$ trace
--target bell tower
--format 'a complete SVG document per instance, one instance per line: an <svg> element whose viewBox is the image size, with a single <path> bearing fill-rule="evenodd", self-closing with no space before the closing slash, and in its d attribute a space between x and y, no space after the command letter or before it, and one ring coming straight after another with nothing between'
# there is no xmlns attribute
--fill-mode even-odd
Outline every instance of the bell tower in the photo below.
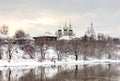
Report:
<svg viewBox="0 0 120 81"><path fill-rule="evenodd" d="M93 23L91 21L90 33L91 33L91 37L93 38L97 37L96 36L93 26Z"/></svg>
<svg viewBox="0 0 120 81"><path fill-rule="evenodd" d="M63 29L64 31L63 30L64 35L68 35L68 29L66 25L66 21L65 20L65 25Z"/></svg>
<svg viewBox="0 0 120 81"><path fill-rule="evenodd" d="M73 34L73 30L71 25L71 21L70 21L68 33L69 36L72 36Z"/></svg>

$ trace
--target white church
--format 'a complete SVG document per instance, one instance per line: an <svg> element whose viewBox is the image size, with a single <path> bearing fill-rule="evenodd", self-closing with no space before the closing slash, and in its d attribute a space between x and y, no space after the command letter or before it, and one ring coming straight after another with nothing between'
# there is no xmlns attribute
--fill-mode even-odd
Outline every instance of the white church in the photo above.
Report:
<svg viewBox="0 0 120 81"><path fill-rule="evenodd" d="M59 28L56 33L58 40L71 40L75 38L75 36L71 23L71 21L67 27L66 22L65 23L65 24L63 28L59 27ZM91 22L90 28L89 26L86 32L85 31L85 35L87 38L91 38L96 39L96 34L93 27L93 23Z"/></svg>
<svg viewBox="0 0 120 81"><path fill-rule="evenodd" d="M65 22L64 28L63 26L63 28L62 30L60 26L59 28L56 33L56 34L58 38L58 40L71 40L76 37L75 36L75 35L72 28L71 23L67 26Z"/></svg>
<svg viewBox="0 0 120 81"><path fill-rule="evenodd" d="M91 26L89 27L88 28L85 34L86 37L96 39L96 34L93 27L93 23L91 21Z"/></svg>

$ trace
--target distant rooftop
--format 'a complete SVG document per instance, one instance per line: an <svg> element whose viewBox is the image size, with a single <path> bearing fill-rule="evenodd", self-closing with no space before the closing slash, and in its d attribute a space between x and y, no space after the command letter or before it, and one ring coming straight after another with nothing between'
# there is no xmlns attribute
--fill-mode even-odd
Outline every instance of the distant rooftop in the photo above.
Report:
<svg viewBox="0 0 120 81"><path fill-rule="evenodd" d="M59 38L57 39L59 40L71 40L75 38L74 36L63 36Z"/></svg>
<svg viewBox="0 0 120 81"><path fill-rule="evenodd" d="M10 37L7 35L0 34L0 39L8 39Z"/></svg>
<svg viewBox="0 0 120 81"><path fill-rule="evenodd" d="M49 32L46 32L44 33L33 37L40 37L44 36L53 37L57 37L57 36Z"/></svg>

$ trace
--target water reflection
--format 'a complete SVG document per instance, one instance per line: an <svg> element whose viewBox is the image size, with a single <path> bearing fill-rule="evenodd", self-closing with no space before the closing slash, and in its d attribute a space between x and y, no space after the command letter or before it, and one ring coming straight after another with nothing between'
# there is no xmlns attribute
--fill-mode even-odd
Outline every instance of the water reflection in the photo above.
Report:
<svg viewBox="0 0 120 81"><path fill-rule="evenodd" d="M92 65L73 65L69 66L65 65L59 66L45 66L45 67L43 66L31 68L19 68L21 67L17 68L13 67L14 68L2 68L1 66L0 71L0 81L119 81L120 73L119 74L120 68L119 70L120 66L119 64L97 64Z"/></svg>

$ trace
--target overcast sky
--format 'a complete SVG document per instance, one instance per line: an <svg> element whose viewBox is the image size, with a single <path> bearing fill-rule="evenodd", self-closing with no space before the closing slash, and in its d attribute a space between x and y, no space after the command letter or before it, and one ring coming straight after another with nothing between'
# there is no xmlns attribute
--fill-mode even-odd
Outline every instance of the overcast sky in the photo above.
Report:
<svg viewBox="0 0 120 81"><path fill-rule="evenodd" d="M68 26L71 19L72 26L76 35L79 36L83 36L91 22L93 22L95 31L97 33L102 33L112 35L110 36L120 37L120 0L0 0L0 26L4 25L5 24L9 26L9 34L12 35L13 35L16 30L21 29L22 29L31 35L37 35L46 32L56 33L54 32L59 28L59 24L62 28L64 26L65 20Z"/></svg>

